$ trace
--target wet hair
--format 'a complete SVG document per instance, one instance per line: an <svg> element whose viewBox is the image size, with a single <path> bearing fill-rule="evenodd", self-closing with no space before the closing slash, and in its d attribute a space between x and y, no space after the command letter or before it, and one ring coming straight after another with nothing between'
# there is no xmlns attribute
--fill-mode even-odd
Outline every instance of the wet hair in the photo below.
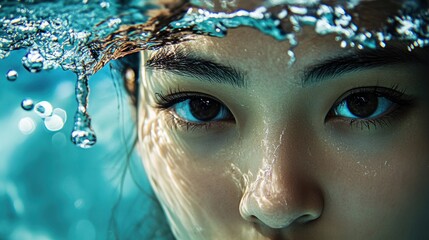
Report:
<svg viewBox="0 0 429 240"><path fill-rule="evenodd" d="M147 185L146 181L141 179L143 172L141 162L132 156L133 150L137 143L137 134L132 135L124 138L128 140L124 144L126 145L125 156L121 157L121 163L122 167L117 171L121 177L120 195L113 208L109 223L109 239L175 239L169 226L159 201ZM133 53L117 60L112 68L120 74L123 87L127 93L130 104L136 109L138 105L138 83L140 63L140 53ZM124 227L121 218L123 218L124 207L121 203L124 180L127 173L131 178L133 183L139 190L140 194L138 202L143 202L150 205L150 208L142 206L147 210L142 212L140 219L128 226ZM130 210L125 208L125 212ZM137 207L133 204L132 208ZM135 117L135 123L137 122Z"/></svg>
<svg viewBox="0 0 429 240"><path fill-rule="evenodd" d="M123 85L128 95L133 106L137 107L138 93L138 80L140 64L140 54L138 53L135 53L128 55L120 59L119 60L119 68L120 72L123 77Z"/></svg>

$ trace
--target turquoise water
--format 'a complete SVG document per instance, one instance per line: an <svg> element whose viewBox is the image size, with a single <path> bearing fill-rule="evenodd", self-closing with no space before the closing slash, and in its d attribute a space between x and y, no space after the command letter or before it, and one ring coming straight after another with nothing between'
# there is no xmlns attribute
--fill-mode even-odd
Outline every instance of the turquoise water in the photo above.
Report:
<svg viewBox="0 0 429 240"><path fill-rule="evenodd" d="M153 239L151 228L161 229L161 239L170 237L162 235L167 227L156 220L150 221L152 215L161 216L159 210L152 212L155 203L142 193L138 185L151 192L141 167L135 167L134 178L124 172L126 163L124 159L131 147L135 132L127 100L119 79L106 60L128 53L120 45L126 43L120 35L114 34L120 26L147 22L146 11L158 7L130 2L128 8L113 1L58 1L53 3L45 1L2 1L0 11L0 104L2 110L0 114L1 137L0 160L0 239L104 239L115 236L121 239ZM377 32L360 31L344 9L316 5L288 8L286 12L270 13L267 9L273 1L267 1L266 5L251 12L241 11L230 14L212 12L209 5L196 1L192 1L195 5L209 9L195 9L180 12L179 17L160 26L157 33L139 29L122 31L131 37L135 51L157 47L186 39L190 33L223 37L229 28L251 26L279 40L289 41L292 46L288 53L293 64L293 48L299 44L294 34L304 25L312 26L320 34L337 34L339 47L383 47L390 40L397 38L410 40L409 48L428 46L429 37L427 8L420 12L404 13L393 19L390 25L391 33L385 29ZM279 28L279 20L285 19L294 25L293 31L285 31ZM138 157L133 153L130 160L134 164L139 164ZM111 42L104 41L109 35L114 36ZM117 226L111 224L111 219L117 222ZM88 86L91 91L88 99Z"/></svg>
<svg viewBox="0 0 429 240"><path fill-rule="evenodd" d="M125 146L130 144L129 140L118 136L132 136L134 130L131 121L126 98L124 104L120 106L117 90L114 85L109 67L103 69L93 76L91 84L92 89L90 111L93 117L93 128L98 132L99 142L91 149L79 149L70 142L70 133L73 128L73 116L76 106L74 94L75 75L71 72L55 70L33 74L25 70L20 63L23 52L18 51L11 54L9 58L0 60L0 72L5 73L10 69L15 69L19 74L14 83L7 80L4 73L0 78L0 103L2 110L0 114L1 137L0 160L0 239L82 239L86 240L105 239L113 235L109 222L114 212L119 226L115 230L120 239L125 239L131 235L139 236L143 239L151 239L148 235L152 233L154 221L146 221L144 213L153 208L153 204L132 181L129 174L125 178L124 187L121 192L120 184L125 165ZM34 102L49 101L54 108L64 109L68 114L67 118L62 129L55 131L47 129L42 118L34 111L26 111L20 108L22 98L31 98ZM144 172L138 172L134 177L150 193ZM34 125L33 131L25 131L18 125L23 121L31 121ZM114 211L113 208L122 192L122 198L118 209ZM138 159L133 153L132 162L138 163ZM135 167L136 172L142 168ZM143 221L147 225L140 225Z"/></svg>

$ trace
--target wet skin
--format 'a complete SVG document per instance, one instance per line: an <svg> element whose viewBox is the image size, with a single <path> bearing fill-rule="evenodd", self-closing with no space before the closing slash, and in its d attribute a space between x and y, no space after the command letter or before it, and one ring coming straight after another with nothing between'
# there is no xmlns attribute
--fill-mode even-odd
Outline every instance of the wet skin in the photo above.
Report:
<svg viewBox="0 0 429 240"><path fill-rule="evenodd" d="M383 51L361 51L354 49L341 49L333 36L318 36L310 29L305 29L300 36L300 44L296 50L297 62L289 68L288 43L279 42L250 28L238 28L230 31L226 38L195 37L195 40L161 50L142 53L138 114L139 149L144 166L159 200L165 211L175 236L181 239L429 239L428 223L429 211L429 138L428 49L418 49L412 53L406 52L403 44L395 43ZM218 111L216 116L203 121L192 121L188 100L201 104L201 97ZM354 106L362 112L376 108L374 117L353 118L344 113ZM379 104L353 105L353 99L370 99L374 101ZM341 72L333 70L344 68L345 64L354 65L351 70ZM187 64L192 71L180 68L180 62ZM211 111L195 108L207 117ZM198 69L197 64L207 66Z"/></svg>

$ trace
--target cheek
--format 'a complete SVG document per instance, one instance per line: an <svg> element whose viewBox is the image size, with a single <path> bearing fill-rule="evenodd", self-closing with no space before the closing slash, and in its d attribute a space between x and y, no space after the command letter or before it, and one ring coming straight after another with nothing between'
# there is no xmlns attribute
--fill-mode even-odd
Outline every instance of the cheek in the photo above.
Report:
<svg viewBox="0 0 429 240"><path fill-rule="evenodd" d="M422 223L426 223L429 216L429 149L426 144L429 140L428 130L424 122L428 120L423 117L410 118L400 127L389 129L394 132L386 137L374 137L365 136L366 140L350 141L343 145L339 144L325 156L326 162L330 159L337 159L329 165L337 166L335 171L324 179L330 179L323 184L329 191L324 217L333 218L342 216L339 224L354 226L358 229L367 228L384 235L397 234L400 229L407 229L421 233L427 232ZM383 233L382 229L389 230Z"/></svg>
<svg viewBox="0 0 429 240"><path fill-rule="evenodd" d="M177 235L186 238L194 234L201 234L207 236L215 234L209 231L226 227L220 225L223 223L222 219L238 219L239 191L232 179L227 173L228 166L225 164L230 161L231 156L230 151L223 151L217 154L197 149L201 144L186 141L170 126L171 122L160 114L156 114L152 112L153 118L146 117L141 124L139 145L143 163L147 174L173 228ZM205 145L200 148L208 147Z"/></svg>

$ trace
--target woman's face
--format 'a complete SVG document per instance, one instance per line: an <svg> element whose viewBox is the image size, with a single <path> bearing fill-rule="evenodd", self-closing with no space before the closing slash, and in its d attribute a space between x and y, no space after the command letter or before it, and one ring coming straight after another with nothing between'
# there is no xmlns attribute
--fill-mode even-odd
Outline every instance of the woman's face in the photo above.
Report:
<svg viewBox="0 0 429 240"><path fill-rule="evenodd" d="M300 45L294 50L298 61L289 67L288 43L277 41L249 27L230 30L226 38L198 37L194 40L157 51L143 53L143 63L141 69L139 109L138 113L139 145L142 161L159 200L164 209L175 236L179 239L423 239L429 237L428 223L429 213L429 138L428 49L419 49L410 53L402 43L392 43L384 50L341 49L333 36L319 36L311 29L304 29L299 37ZM384 14L380 19L371 18L375 25L386 19ZM361 11L362 19L371 19Z"/></svg>

